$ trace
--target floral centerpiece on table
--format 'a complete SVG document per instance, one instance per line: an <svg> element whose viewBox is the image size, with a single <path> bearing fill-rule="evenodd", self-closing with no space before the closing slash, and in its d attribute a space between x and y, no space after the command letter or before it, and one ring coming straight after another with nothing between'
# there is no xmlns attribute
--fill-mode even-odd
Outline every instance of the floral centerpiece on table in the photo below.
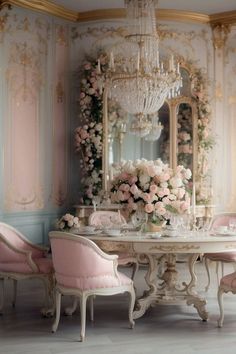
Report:
<svg viewBox="0 0 236 354"><path fill-rule="evenodd" d="M190 207L190 200L187 188L191 175L191 171L179 165L175 170L171 169L168 165L163 163L160 159L153 161L149 161L143 159L134 161L125 161L116 166L117 174L111 183L111 201L114 203L124 204L131 214L132 213L141 210L148 214L148 220L156 224L160 224L169 219L172 214L183 214L188 212Z"/></svg>
<svg viewBox="0 0 236 354"><path fill-rule="evenodd" d="M69 231L73 228L79 228L80 226L79 218L68 213L64 215L58 220L57 219L56 225L57 229L61 231Z"/></svg>

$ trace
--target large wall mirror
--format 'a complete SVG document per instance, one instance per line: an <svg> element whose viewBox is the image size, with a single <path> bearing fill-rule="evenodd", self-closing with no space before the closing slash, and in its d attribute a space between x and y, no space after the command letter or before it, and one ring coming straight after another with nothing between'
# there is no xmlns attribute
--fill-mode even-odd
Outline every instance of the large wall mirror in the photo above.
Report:
<svg viewBox="0 0 236 354"><path fill-rule="evenodd" d="M107 191L109 186L109 179L113 174L111 166L123 160L133 160L143 158L151 160L160 158L174 169L179 163L191 169L196 183L196 198L198 204L210 204L212 195L208 192L211 188L211 175L209 157L209 151L214 145L214 138L211 134L210 126L211 116L211 108L208 97L208 79L204 70L195 66L193 62L185 62L183 58L179 57L180 67L183 83L180 94L175 99L167 99L162 106L157 115L149 117L155 127L163 126L160 134L160 129L151 129L152 134L159 139L150 139L131 133L131 123L132 117L122 111L118 104L109 99L108 85L104 85L104 90L92 94L90 90L94 77L94 69L97 65L97 61L90 65L88 71L88 63L86 63L81 82L81 98L80 102L82 122L81 126L76 129L76 148L81 157L81 166L84 173L84 191L83 199L85 204L91 204L95 196L103 197L103 190ZM107 64L105 60L101 69L105 81L106 68ZM107 58L101 55L101 59Z"/></svg>

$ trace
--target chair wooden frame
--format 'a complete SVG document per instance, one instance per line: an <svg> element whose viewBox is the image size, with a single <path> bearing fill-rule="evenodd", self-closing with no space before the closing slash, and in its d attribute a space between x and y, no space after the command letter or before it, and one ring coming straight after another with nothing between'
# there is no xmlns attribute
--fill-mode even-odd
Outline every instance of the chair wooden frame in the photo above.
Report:
<svg viewBox="0 0 236 354"><path fill-rule="evenodd" d="M219 265L221 265L221 268L222 278L224 274L224 263L232 263L234 267L235 272L236 270L236 262L234 261L228 261L224 259L220 260L214 260L214 253L213 253L211 258L209 253L206 257L206 255L203 255L204 260L207 273L207 275L208 281L204 291L208 291L208 290L210 286L210 271L209 266L211 262L215 262L216 264L216 271L218 286L220 281L219 272ZM216 220L220 217L235 217L236 219L236 212L230 212L228 213L222 213L214 215L209 226L209 230L211 230Z"/></svg>
<svg viewBox="0 0 236 354"><path fill-rule="evenodd" d="M232 294L236 294L236 288L233 288L230 286L222 284L219 285L219 286L217 295L220 312L220 316L218 320L218 326L221 328L223 326L224 316L223 297L223 294L226 293L231 292Z"/></svg>
<svg viewBox="0 0 236 354"><path fill-rule="evenodd" d="M88 298L91 298L92 321L93 319L93 297L96 295L104 296L108 296L127 292L130 294L129 311L128 311L130 326L132 328L134 327L133 312L135 301L135 294L132 280L130 285L117 286L110 288L99 288L88 290L84 290L77 288L69 288L57 283L55 288L56 292L56 316L52 328L53 334L57 330L60 318L61 300L61 295L67 295L74 296L80 299L81 328L80 333L80 341L84 341L85 337L86 319L86 303ZM107 254L100 249L94 242L82 236L56 231L49 232L49 237L51 241L54 239L59 239L70 240L88 246L101 257L109 262L112 262L113 264L114 275L119 279L117 268L118 262L117 263L118 255L111 255ZM57 278L57 269L55 269L55 273ZM53 252L53 244L52 246L52 254ZM78 304L76 301L74 303Z"/></svg>
<svg viewBox="0 0 236 354"><path fill-rule="evenodd" d="M9 225L4 223L0 223L0 225L14 232L20 240L21 239L29 248L29 250L26 250L15 247L4 235L3 233L0 233L0 240L8 249L12 251L17 255L21 255L24 257L25 261L32 271L31 273L12 272L2 271L0 269L0 287L2 295L0 299L0 315L3 311L4 303L4 282L8 279L13 280L13 295L12 306L15 307L17 294L17 281L25 279L39 279L43 282L45 290L45 304L41 311L42 315L47 316L51 316L53 313L53 306L50 304L53 299L54 276L53 272L51 273L40 273L40 271L37 264L36 264L32 255L33 250L41 251L43 255L48 252L49 248L47 247L37 245L32 243L17 230L13 227Z"/></svg>

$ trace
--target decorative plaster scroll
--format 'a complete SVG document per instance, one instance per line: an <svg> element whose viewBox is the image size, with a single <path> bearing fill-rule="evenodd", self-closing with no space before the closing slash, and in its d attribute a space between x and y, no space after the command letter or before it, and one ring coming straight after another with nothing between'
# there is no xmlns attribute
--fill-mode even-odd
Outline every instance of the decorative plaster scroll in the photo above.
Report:
<svg viewBox="0 0 236 354"><path fill-rule="evenodd" d="M230 32L231 27L230 25L218 24L214 24L212 25L213 39L213 44L215 49L220 49L224 47L227 39Z"/></svg>

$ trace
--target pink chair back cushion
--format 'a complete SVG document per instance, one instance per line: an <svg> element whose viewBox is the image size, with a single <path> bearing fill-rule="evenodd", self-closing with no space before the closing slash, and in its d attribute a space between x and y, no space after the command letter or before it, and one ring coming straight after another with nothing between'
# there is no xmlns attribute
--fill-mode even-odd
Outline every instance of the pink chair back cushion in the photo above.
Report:
<svg viewBox="0 0 236 354"><path fill-rule="evenodd" d="M236 221L236 215L218 215L220 216L216 216L212 223L211 229L214 229L218 227L219 226L228 226L231 219L235 219Z"/></svg>
<svg viewBox="0 0 236 354"><path fill-rule="evenodd" d="M82 290L106 287L118 286L122 282L127 281L131 282L130 279L121 275L117 278L114 271L114 263L111 261L104 258L100 255L90 246L73 240L52 238L51 241L53 262L56 278L59 284L68 287L74 287Z"/></svg>
<svg viewBox="0 0 236 354"><path fill-rule="evenodd" d="M43 255L43 251L38 250L33 247L29 244L20 238L18 233L17 230L8 227L8 225L2 224L0 224L0 232L6 240L7 240L18 249L32 251L32 257L35 258L41 258ZM17 253L9 248L9 247L0 240L0 262L21 262L25 261L25 256Z"/></svg>
<svg viewBox="0 0 236 354"><path fill-rule="evenodd" d="M236 291L236 272L229 274L223 277L220 282L220 286L224 285L231 288L234 291Z"/></svg>
<svg viewBox="0 0 236 354"><path fill-rule="evenodd" d="M0 272L15 273L21 273L28 274L33 273L33 272L29 265L25 262L3 262L5 263L0 262ZM48 274L53 272L53 264L51 259L43 258L37 258L35 261L39 269L39 273Z"/></svg>

